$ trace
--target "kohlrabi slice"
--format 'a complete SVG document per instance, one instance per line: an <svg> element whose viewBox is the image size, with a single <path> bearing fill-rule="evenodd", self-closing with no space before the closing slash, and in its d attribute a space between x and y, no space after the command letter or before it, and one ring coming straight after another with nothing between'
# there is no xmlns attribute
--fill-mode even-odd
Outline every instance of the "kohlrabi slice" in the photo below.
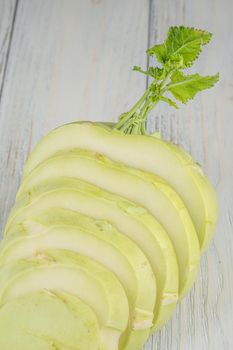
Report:
<svg viewBox="0 0 233 350"><path fill-rule="evenodd" d="M50 250L42 252L38 252L33 258L23 259L2 266L0 272L0 305L3 305L13 300L24 296L31 293L46 290L54 292L60 291L68 293L78 297L93 309L101 326L100 334L103 350L112 349L117 350L119 342L120 336L126 331L129 319L129 310L128 301L124 289L114 274L104 267L85 256L66 250Z"/></svg>
<svg viewBox="0 0 233 350"><path fill-rule="evenodd" d="M31 154L26 164L24 172L24 178L40 163L58 152L78 148L87 149L105 155L115 161L156 174L168 182L177 192L183 200L193 220L198 236L202 252L208 244L212 236L216 224L217 210L216 196L212 187L200 168L184 150L177 146L171 143L152 136L140 135L126 135L122 132L112 130L102 127L98 124L87 122L79 122L62 126L52 131L40 141Z"/></svg>
<svg viewBox="0 0 233 350"><path fill-rule="evenodd" d="M157 283L157 297L155 309L154 330L164 324L171 315L176 305L178 298L178 286L179 276L176 256L171 242L166 232L163 228L153 216L149 214L145 208L116 195L112 194L92 185L78 179L66 178L53 178L51 181L47 181L39 186L32 188L28 194L16 203L9 218L6 230L34 215L38 215L42 211L49 209L58 207L71 210L100 219L104 219L109 221L120 231L126 235L136 243L147 257L152 267ZM190 269L184 265L184 273L186 268Z"/></svg>
<svg viewBox="0 0 233 350"><path fill-rule="evenodd" d="M3 242L0 253L0 264L6 264L13 261L36 255L37 251L42 252L47 249L67 249L87 256L102 264L116 275L124 288L128 298L130 309L130 315L129 332L121 339L121 343L125 350L129 349L140 350L147 339L153 324L153 312L156 298L155 279L150 264L145 256L136 244L118 231L107 221L96 220L78 213L67 210L52 208L32 217L18 225L14 226L7 239Z"/></svg>
<svg viewBox="0 0 233 350"><path fill-rule="evenodd" d="M53 350L57 349L76 350L88 350L86 349L97 350L104 349L100 343L100 328L96 316L91 308L76 297L67 293L43 290L38 292L28 293L1 306L0 311L0 349L5 350Z"/></svg>

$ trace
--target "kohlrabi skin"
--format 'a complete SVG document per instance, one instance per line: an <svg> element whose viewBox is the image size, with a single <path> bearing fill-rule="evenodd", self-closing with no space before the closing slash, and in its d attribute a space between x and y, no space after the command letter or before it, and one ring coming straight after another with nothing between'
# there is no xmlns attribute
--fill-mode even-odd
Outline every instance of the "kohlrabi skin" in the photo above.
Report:
<svg viewBox="0 0 233 350"><path fill-rule="evenodd" d="M164 43L156 45L147 50L147 54L157 61L158 66L148 66L145 70L135 65L134 70L147 76L151 83L143 95L129 111L121 114L117 123L74 122L55 129L42 139L32 152L25 166L23 179L14 208L9 216L0 254L0 350L140 350L150 333L158 329L171 317L176 305L193 284L198 269L200 256L211 240L217 221L217 203L214 190L198 164L180 147L162 139L157 133L147 134L147 117L160 100L177 109L179 103L186 103L200 91L210 88L218 81L220 75L202 76L196 73L187 74L187 70L199 56L204 45L208 44L212 36L209 32L188 27L170 27Z"/></svg>

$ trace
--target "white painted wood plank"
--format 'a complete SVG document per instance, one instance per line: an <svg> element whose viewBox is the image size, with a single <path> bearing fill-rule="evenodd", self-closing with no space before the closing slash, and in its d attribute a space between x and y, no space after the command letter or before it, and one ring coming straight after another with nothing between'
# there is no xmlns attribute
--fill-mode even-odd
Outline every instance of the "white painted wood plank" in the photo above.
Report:
<svg viewBox="0 0 233 350"><path fill-rule="evenodd" d="M4 82L4 78L7 58L9 51L9 44L11 37L12 32L11 34L12 25L14 20L14 16L16 7L16 1L14 0L1 0L0 3L0 97L1 99L1 94Z"/></svg>
<svg viewBox="0 0 233 350"><path fill-rule="evenodd" d="M147 46L148 20L148 4L147 0L116 1L112 0L93 1L85 0L21 0L19 4L13 37L2 101L0 108L0 135L1 145L0 160L1 164L0 176L3 180L0 185L1 201L1 226L3 226L10 208L14 200L16 190L18 186L25 158L34 144L51 129L59 125L76 120L115 120L119 114L128 108L135 98L141 94L145 87L145 79L130 70L133 64L145 64L147 58L143 54Z"/></svg>
<svg viewBox="0 0 233 350"><path fill-rule="evenodd" d="M151 117L150 127L161 131L164 137L184 146L204 168L216 188L219 201L219 220L217 232L213 243L202 259L201 271L194 288L186 299L182 302L172 320L160 333L156 334L150 340L146 349L193 350L231 350L233 342L233 272L232 268L233 258L233 240L232 229L233 217L232 213L233 195L232 173L233 165L232 151L233 147L232 133L233 129L233 87L232 83L233 73L233 43L231 35L233 31L233 24L231 16L233 12L233 3L229 0L201 1L170 0L164 1L153 0L150 40L152 44L163 40L169 26L182 24L208 30L214 34L214 38L211 44L207 46L193 69L203 74L213 74L220 70L221 80L216 88L202 93L187 105L176 111L164 105L160 105Z"/></svg>
<svg viewBox="0 0 233 350"><path fill-rule="evenodd" d="M1 0L0 3L0 105L2 100L2 95L4 87L4 83L6 82L6 72L8 56L9 56L11 43L13 26L14 25L15 15L17 7L16 4L16 0ZM0 197L0 221L2 221L2 213L4 213L5 207L3 198ZM3 163L0 156L0 171L3 176L4 167ZM3 126L1 121L3 120L4 116L0 117L0 133L3 132ZM0 140L0 155L4 150L4 146ZM3 183L3 178L1 175L1 183ZM1 231L0 236L1 238Z"/></svg>

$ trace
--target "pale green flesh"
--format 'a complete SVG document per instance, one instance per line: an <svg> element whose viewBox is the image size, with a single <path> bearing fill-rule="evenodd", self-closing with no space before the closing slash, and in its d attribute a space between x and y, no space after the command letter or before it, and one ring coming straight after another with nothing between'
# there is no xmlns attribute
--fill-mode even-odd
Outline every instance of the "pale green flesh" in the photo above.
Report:
<svg viewBox="0 0 233 350"><path fill-rule="evenodd" d="M101 326L101 336L104 348L117 350L120 336L126 329L129 317L128 301L123 288L115 276L108 270L84 256L65 250L49 250L42 253L38 253L34 258L25 259L10 263L2 267L0 271L0 303L3 305L26 294L40 291L44 289L53 292L65 292L74 295L78 297L93 309ZM112 342L107 346L109 342L109 334L111 334ZM103 337L106 333L106 339Z"/></svg>
<svg viewBox="0 0 233 350"><path fill-rule="evenodd" d="M125 350L130 349L141 349L149 334L153 319L153 313L156 295L154 276L148 261L137 245L113 228L111 224L107 222L95 220L70 211L60 209L50 209L43 213L35 219L32 218L13 228L14 232L11 233L8 240L3 245L0 254L0 262L5 264L20 259L29 257L34 255L38 252L48 249L66 249L74 251L87 256L102 264L116 275L126 291L131 310L131 316L130 329L135 329L127 334L122 341Z"/></svg>
<svg viewBox="0 0 233 350"><path fill-rule="evenodd" d="M5 350L54 350L58 349L73 350L100 350L100 329L94 312L85 304L75 297L66 293L51 293L44 291L29 294L17 299L13 300L0 308L0 349Z"/></svg>
<svg viewBox="0 0 233 350"><path fill-rule="evenodd" d="M104 219L108 220L120 231L137 243L149 260L155 274L157 283L157 298L155 310L155 324L154 329L165 323L170 316L175 307L178 297L178 270L176 258L172 245L166 233L161 226L145 209L115 195L106 192L96 187L77 179L58 178L46 183L40 187L34 188L30 191L30 195L25 197L20 201L18 201L9 218L8 227L19 223L33 215L37 215L48 208L59 207L79 212L83 214L91 216L97 219Z"/></svg>
<svg viewBox="0 0 233 350"><path fill-rule="evenodd" d="M44 137L31 154L26 164L24 172L24 176L28 175L39 163L60 151L68 150L74 148L81 148L104 154L115 161L121 162L133 167L138 168L156 174L164 179L179 193L190 213L196 228L202 250L204 250L211 238L216 224L217 210L216 196L209 182L202 172L199 166L193 161L191 157L180 148L170 143L154 137L139 135L125 135L119 132L111 131L96 124L85 122L68 124L54 130L45 137Z"/></svg>
<svg viewBox="0 0 233 350"><path fill-rule="evenodd" d="M46 180L52 180L55 176L76 177L82 179L109 191L115 193L139 204L148 209L158 221L162 224L173 244L176 254L179 266L179 275L180 297L184 296L194 282L199 264L200 250L198 238L190 216L183 202L173 189L163 181L152 174L148 174L142 171L113 162L105 157L93 152L81 150L74 150L76 151L64 152L51 158L38 165L26 178L23 182L19 190L18 199L32 187L37 185Z"/></svg>

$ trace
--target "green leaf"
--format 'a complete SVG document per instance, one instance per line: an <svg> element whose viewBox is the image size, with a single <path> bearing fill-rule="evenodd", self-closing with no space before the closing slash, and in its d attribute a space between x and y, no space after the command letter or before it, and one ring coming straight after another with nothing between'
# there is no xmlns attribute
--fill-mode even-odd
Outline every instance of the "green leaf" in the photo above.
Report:
<svg viewBox="0 0 233 350"><path fill-rule="evenodd" d="M172 27L169 29L165 43L163 44L156 45L146 51L150 55L155 55L159 63L165 64L168 61L173 59L178 54L183 57L183 63L182 68L185 68L191 66L193 62L197 59L202 49L202 46L207 44L210 40L213 35L209 32L189 27L179 26L181 27Z"/></svg>
<svg viewBox="0 0 233 350"><path fill-rule="evenodd" d="M166 46L165 44L158 44L156 45L155 45L151 48L150 48L146 51L149 56L155 55L159 63L164 63L168 60L166 59L167 55L167 51Z"/></svg>
<svg viewBox="0 0 233 350"><path fill-rule="evenodd" d="M163 70L157 67L148 67L148 70L144 70L140 67L138 66L134 66L133 69L135 71L137 71L141 73L151 77L157 80L159 80L160 79L163 72Z"/></svg>
<svg viewBox="0 0 233 350"><path fill-rule="evenodd" d="M197 93L198 92L212 87L219 79L219 74L217 74L213 76L201 76L198 74L189 75L185 75L181 72L176 72L172 75L170 83L166 86L165 90L170 92L177 99L183 103L185 103L189 100L193 98Z"/></svg>

